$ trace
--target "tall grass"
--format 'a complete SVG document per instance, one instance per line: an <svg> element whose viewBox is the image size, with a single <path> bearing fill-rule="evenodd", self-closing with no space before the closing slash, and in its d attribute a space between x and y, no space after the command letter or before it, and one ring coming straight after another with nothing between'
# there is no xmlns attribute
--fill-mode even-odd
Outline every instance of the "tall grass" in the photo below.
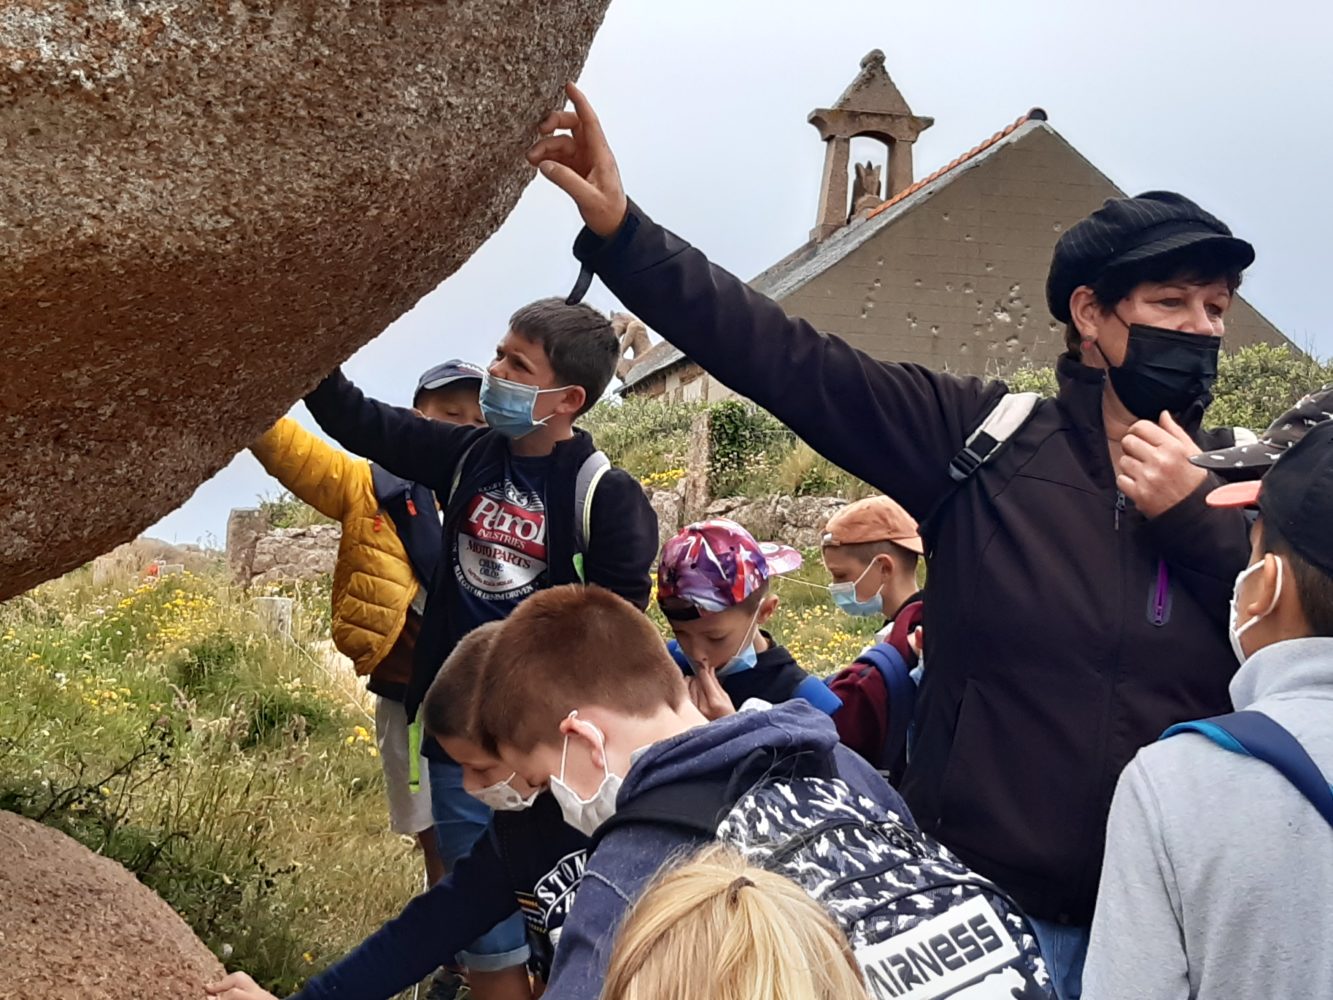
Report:
<svg viewBox="0 0 1333 1000"><path fill-rule="evenodd" d="M322 625L317 614L299 615L294 641L265 635L243 599L212 576L174 575L157 582L95 588L86 569L0 606L0 806L62 829L92 849L123 863L181 913L208 945L279 994L293 992L310 973L348 948L398 910L420 884L420 867L410 843L388 833L371 721L305 644ZM302 606L322 612L328 593L317 591Z"/></svg>

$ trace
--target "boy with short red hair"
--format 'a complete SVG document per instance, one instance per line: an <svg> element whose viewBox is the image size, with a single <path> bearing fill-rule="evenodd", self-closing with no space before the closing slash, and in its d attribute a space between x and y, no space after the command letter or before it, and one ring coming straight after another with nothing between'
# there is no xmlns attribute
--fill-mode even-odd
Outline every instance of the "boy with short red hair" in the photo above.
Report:
<svg viewBox="0 0 1333 1000"><path fill-rule="evenodd" d="M728 806L766 776L799 766L819 768L865 802L900 816L909 829L916 829L902 800L866 762L840 745L830 718L799 699L762 711L746 711L709 723L690 699L684 679L651 623L624 600L598 587L557 587L538 594L521 604L500 629L482 673L487 696L477 702L477 732L528 786L550 788L567 822L595 839L575 904L563 928L546 1000L597 997L615 931L626 911L667 857L680 848L706 842L694 828L673 822L678 812L668 805L674 789L684 801L696 798L701 785L713 786ZM608 828L599 841L598 830L620 810L641 809L649 798L661 809L661 822L639 822Z"/></svg>

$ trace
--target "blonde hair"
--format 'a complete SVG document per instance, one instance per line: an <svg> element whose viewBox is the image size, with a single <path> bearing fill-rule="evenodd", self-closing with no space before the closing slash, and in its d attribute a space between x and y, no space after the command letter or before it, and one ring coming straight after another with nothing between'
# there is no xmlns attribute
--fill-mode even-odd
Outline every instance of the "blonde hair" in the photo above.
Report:
<svg viewBox="0 0 1333 1000"><path fill-rule="evenodd" d="M780 875L751 866L739 853L723 845L710 845L693 858L660 873L634 906L618 934L603 987L602 1000L844 1000L867 1000L865 983L848 941L826 911L797 885Z"/></svg>

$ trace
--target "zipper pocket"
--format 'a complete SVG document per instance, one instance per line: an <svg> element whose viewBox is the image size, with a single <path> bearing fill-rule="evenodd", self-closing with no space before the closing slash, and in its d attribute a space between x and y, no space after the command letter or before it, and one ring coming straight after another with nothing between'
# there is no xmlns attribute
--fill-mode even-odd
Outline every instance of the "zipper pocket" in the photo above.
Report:
<svg viewBox="0 0 1333 1000"><path fill-rule="evenodd" d="M1169 571L1164 559L1159 558L1157 574L1149 593L1147 616L1149 623L1157 627L1162 627L1170 621L1172 606L1172 598Z"/></svg>

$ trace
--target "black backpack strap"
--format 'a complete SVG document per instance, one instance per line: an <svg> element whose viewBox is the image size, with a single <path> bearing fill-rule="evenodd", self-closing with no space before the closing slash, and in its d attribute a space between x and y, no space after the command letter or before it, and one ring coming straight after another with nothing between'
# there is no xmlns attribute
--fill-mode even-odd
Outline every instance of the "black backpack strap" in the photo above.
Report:
<svg viewBox="0 0 1333 1000"><path fill-rule="evenodd" d="M417 577L423 587L430 587L439 560L442 544L442 537L433 493L429 488L393 475L375 463L371 463L372 480L377 502L390 518Z"/></svg>

